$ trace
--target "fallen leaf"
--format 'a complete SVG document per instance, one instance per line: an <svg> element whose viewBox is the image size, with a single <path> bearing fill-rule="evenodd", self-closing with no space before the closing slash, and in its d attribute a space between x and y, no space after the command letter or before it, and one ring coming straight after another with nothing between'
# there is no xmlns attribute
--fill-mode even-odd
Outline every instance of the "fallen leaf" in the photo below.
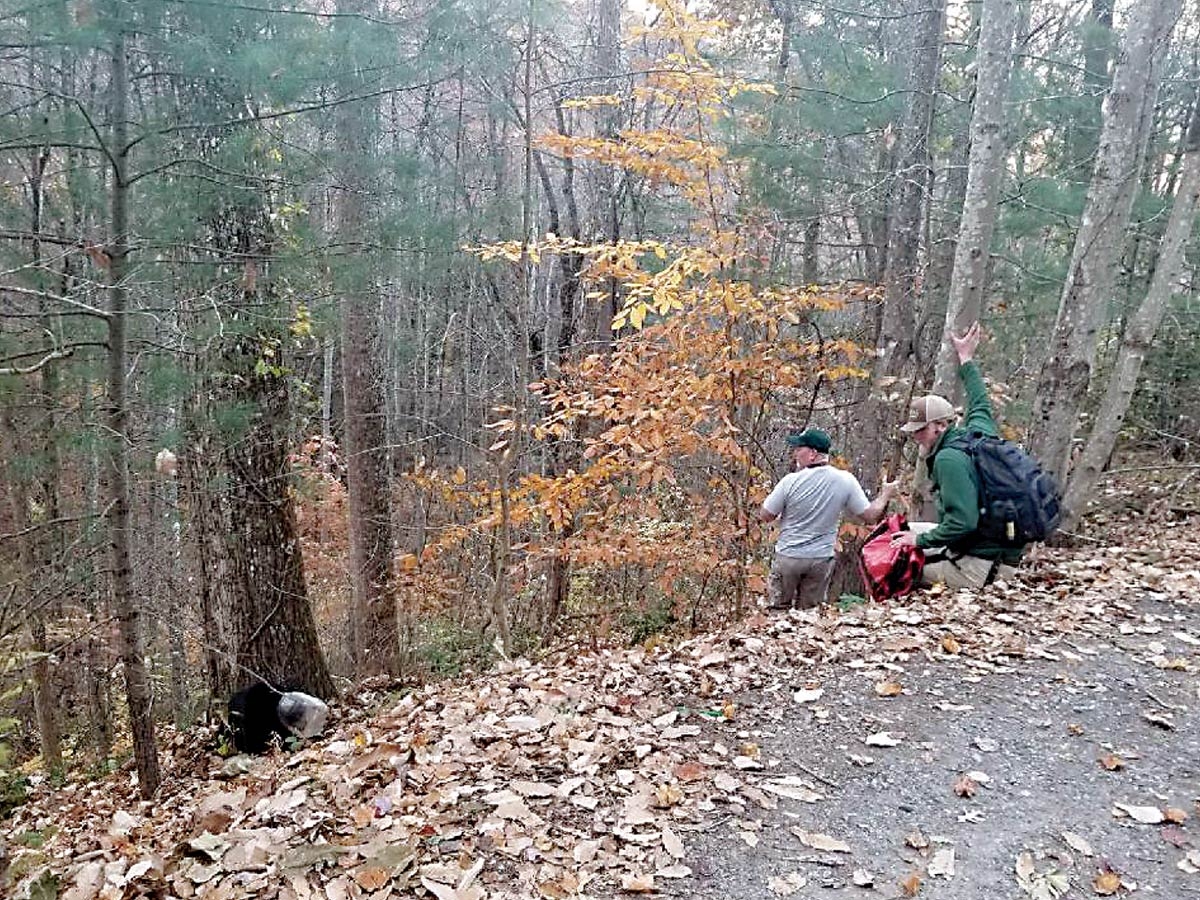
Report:
<svg viewBox="0 0 1200 900"><path fill-rule="evenodd" d="M790 896L807 885L807 878L796 871L783 876L774 876L768 879L768 888L780 896Z"/></svg>
<svg viewBox="0 0 1200 900"><path fill-rule="evenodd" d="M1093 888L1096 894L1103 896L1113 895L1120 888L1121 882L1121 878L1119 874L1110 870L1098 874L1093 881Z"/></svg>
<svg viewBox="0 0 1200 900"><path fill-rule="evenodd" d="M1118 771L1124 768L1126 764L1124 760L1119 756L1115 754L1110 753L1102 756L1099 760L1100 765L1105 769L1109 771Z"/></svg>
<svg viewBox="0 0 1200 900"><path fill-rule="evenodd" d="M732 793L738 790L741 784L739 780L728 773L720 772L713 777L713 783L716 788L726 793Z"/></svg>
<svg viewBox="0 0 1200 900"><path fill-rule="evenodd" d="M1159 807L1137 806L1121 803L1114 803L1114 815L1119 815L1118 811L1132 818L1136 821L1143 824L1158 824L1164 821L1165 817Z"/></svg>
<svg viewBox="0 0 1200 900"><path fill-rule="evenodd" d="M957 779L953 787L954 793L958 796L966 798L973 798L978 788L978 784L969 776L964 774Z"/></svg>
<svg viewBox="0 0 1200 900"><path fill-rule="evenodd" d="M919 892L922 881L919 875L914 872L901 881L901 887L905 896L913 897Z"/></svg>
<svg viewBox="0 0 1200 900"><path fill-rule="evenodd" d="M762 783L762 789L771 793L785 798L807 803L814 803L825 798L824 796L815 790L811 784L795 776L786 776L786 777L769 781Z"/></svg>
<svg viewBox="0 0 1200 900"><path fill-rule="evenodd" d="M655 788L654 795L654 805L661 808L668 808L677 804L682 800L684 795L682 790L676 785L672 784L660 784Z"/></svg>
<svg viewBox="0 0 1200 900"><path fill-rule="evenodd" d="M460 900L459 893L454 886L447 884L443 884L422 875L420 880L425 889L435 896L439 900Z"/></svg>
<svg viewBox="0 0 1200 900"><path fill-rule="evenodd" d="M1191 842L1189 837L1179 828L1172 825L1161 829L1160 834L1165 841L1179 848L1187 847Z"/></svg>
<svg viewBox="0 0 1200 900"><path fill-rule="evenodd" d="M668 827L664 827L662 833L661 838L664 849L674 858L679 859L685 855L685 849L682 840Z"/></svg>
<svg viewBox="0 0 1200 900"><path fill-rule="evenodd" d="M621 880L621 889L628 892L641 893L646 893L656 891L654 877L652 874L641 874L627 873L622 875Z"/></svg>
<svg viewBox="0 0 1200 900"><path fill-rule="evenodd" d="M1017 856L1015 867L1018 880L1023 884L1030 881L1036 872L1036 870L1031 853L1023 852Z"/></svg>
<svg viewBox="0 0 1200 900"><path fill-rule="evenodd" d="M938 876L951 879L955 873L955 852L953 848L943 848L935 852L927 867L927 872L931 877Z"/></svg>
<svg viewBox="0 0 1200 900"><path fill-rule="evenodd" d="M708 771L707 767L697 762L689 761L676 766L674 773L679 780L685 782L695 782L703 780L707 777Z"/></svg>
<svg viewBox="0 0 1200 900"><path fill-rule="evenodd" d="M693 871L690 867L677 863L666 867L662 867L655 870L654 876L657 877L673 879L681 879L690 877Z"/></svg>
<svg viewBox="0 0 1200 900"><path fill-rule="evenodd" d="M905 844L909 847L919 850L925 849L929 847L929 840L919 829L915 829L905 837Z"/></svg>
<svg viewBox="0 0 1200 900"><path fill-rule="evenodd" d="M1090 857L1094 856L1094 851L1090 844L1082 837L1072 832L1063 832L1062 837L1065 843L1075 851L1085 856Z"/></svg>
<svg viewBox="0 0 1200 900"><path fill-rule="evenodd" d="M843 841L821 833L809 832L799 828L793 828L791 832L805 845L817 850L826 852L851 853L851 847Z"/></svg>
<svg viewBox="0 0 1200 900"><path fill-rule="evenodd" d="M953 654L959 654L961 651L961 647L958 641L951 635L945 635L941 642L941 646L946 653Z"/></svg>
<svg viewBox="0 0 1200 900"><path fill-rule="evenodd" d="M852 881L856 886L863 887L869 887L873 885L874 881L874 875L870 871L863 869L856 869L852 874Z"/></svg>
<svg viewBox="0 0 1200 900"><path fill-rule="evenodd" d="M1167 807L1164 811L1164 818L1168 821L1174 824L1182 824L1188 819L1188 814L1183 809L1172 807Z"/></svg>
<svg viewBox="0 0 1200 900"><path fill-rule="evenodd" d="M893 697L903 694L903 688L901 684L895 681L889 681L875 683L874 690L877 696L884 697Z"/></svg>
<svg viewBox="0 0 1200 900"><path fill-rule="evenodd" d="M357 870L353 874L354 880L363 890L373 892L379 890L391 880L391 872L378 866L369 866Z"/></svg>

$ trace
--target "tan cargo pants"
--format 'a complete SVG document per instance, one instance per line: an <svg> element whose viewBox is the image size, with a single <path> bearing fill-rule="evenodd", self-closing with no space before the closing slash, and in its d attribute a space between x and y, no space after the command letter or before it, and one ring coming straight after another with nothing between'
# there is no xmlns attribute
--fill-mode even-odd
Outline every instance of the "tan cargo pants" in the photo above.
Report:
<svg viewBox="0 0 1200 900"><path fill-rule="evenodd" d="M921 583L926 586L943 582L949 589L966 588L980 589L985 585L993 565L993 560L968 555L938 559L938 555L948 553L947 549L934 547L925 550L927 560L921 574ZM1016 571L1015 567L1002 563L997 568L992 580L1005 580L1011 577ZM909 522L909 528L915 533L920 534L936 527L936 523L924 522Z"/></svg>

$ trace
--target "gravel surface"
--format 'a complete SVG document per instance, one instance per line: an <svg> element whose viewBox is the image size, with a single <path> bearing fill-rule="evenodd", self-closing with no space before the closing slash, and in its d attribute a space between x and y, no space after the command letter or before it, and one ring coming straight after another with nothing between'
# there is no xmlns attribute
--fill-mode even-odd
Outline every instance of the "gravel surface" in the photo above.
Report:
<svg viewBox="0 0 1200 900"><path fill-rule="evenodd" d="M814 668L805 682L767 684L758 696L741 698L758 720L752 729L730 723L730 741L758 741L767 773L805 779L825 796L813 804L780 797L774 810L736 802L714 809L714 822L687 837L692 878L661 884L663 896L726 898L918 897L973 900L1099 896L1098 889L1168 898L1200 897L1200 877L1177 866L1196 845L1195 800L1200 797L1195 675L1181 669L1200 626L1197 607L1150 594L1131 601L1126 624L1092 628L1043 658L1018 658L984 672L966 660L944 661L921 653L895 653L891 663ZM1189 818L1181 824L1144 824L1114 813L1116 804L1179 810ZM852 852L826 853L804 845L796 831L819 833L845 842ZM959 796L955 784L968 771L984 774L972 796ZM900 740L896 746L867 746L865 738L883 731ZM818 700L798 703L793 695L808 684L822 687ZM882 679L903 687L903 693L889 697L876 693ZM1026 852L1034 873L1018 882L1018 857ZM953 874L929 874L943 868L953 850ZM1094 880L1108 870L1120 875L1106 884Z"/></svg>

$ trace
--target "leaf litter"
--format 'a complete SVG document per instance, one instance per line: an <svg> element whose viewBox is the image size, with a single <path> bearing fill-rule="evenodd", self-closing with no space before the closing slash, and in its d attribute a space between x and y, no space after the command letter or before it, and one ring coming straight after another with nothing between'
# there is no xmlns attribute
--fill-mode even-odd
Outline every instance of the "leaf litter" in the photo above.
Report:
<svg viewBox="0 0 1200 900"><path fill-rule="evenodd" d="M1125 654L1158 671L1192 672L1200 640L1173 619L1147 621L1127 598L1149 591L1168 604L1183 604L1200 591L1195 545L1176 529L1141 530L1135 541L1115 532L1104 547L1059 551L1052 564L1036 562L1014 582L975 592L918 594L902 605L865 605L834 613L809 612L770 620L757 615L724 632L702 635L676 645L548 656L539 662L507 661L485 676L423 687L395 700L387 684L369 683L345 702L326 737L290 755L221 761L203 746L204 737L163 730L164 791L154 803L140 803L127 769L102 782L75 778L57 790L42 789L11 817L13 831L51 834L43 846L16 854L27 876L13 896L31 895L37 885L60 884L68 900L164 894L181 898L386 899L421 891L439 898L581 897L618 888L635 894L657 891L667 880L690 877L689 838L727 819L726 807L773 810L780 803L821 804L832 786L763 753L752 724L797 714L826 722L835 712L820 674L838 666L871 677L875 704L922 701L898 679L910 658L956 667L967 680L1010 673L1023 658L1061 662L1093 657L1119 632ZM1056 900L1072 886L1069 866L1021 853L1013 871L1017 885L1034 900ZM905 842L927 856L923 869L900 879L902 893L916 895L926 878L954 878L957 860L953 847L933 848L918 830ZM1183 823L1182 809L1117 802L1113 813L1142 824ZM878 717L864 719L860 740L869 746L900 747L908 736ZM813 850L854 858L849 842L799 827L797 837ZM1164 835L1180 872L1200 874L1200 852ZM1141 713L1147 725L1174 730L1179 710L1158 703ZM770 888L781 896L801 890L809 876L793 872L772 877ZM871 859L855 860L854 884L879 884ZM957 791L968 800L985 780L975 770L960 776ZM928 704L946 714L968 713L974 708L951 697ZM1068 830L1062 841L1085 858L1096 854L1087 841ZM762 691L789 684L790 712ZM1097 892L1113 885L1111 869L1085 877ZM995 755L1004 746L987 738L975 741L977 751ZM851 765L872 766L874 759L846 751ZM1143 560L1169 559L1184 563L1168 569Z"/></svg>

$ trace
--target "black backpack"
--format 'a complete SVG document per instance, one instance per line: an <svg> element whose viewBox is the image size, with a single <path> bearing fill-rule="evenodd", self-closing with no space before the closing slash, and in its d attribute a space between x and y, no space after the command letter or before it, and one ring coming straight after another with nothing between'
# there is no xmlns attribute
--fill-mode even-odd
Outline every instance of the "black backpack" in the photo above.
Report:
<svg viewBox="0 0 1200 900"><path fill-rule="evenodd" d="M1061 493L1054 477L1043 470L1037 461L1017 445L1004 439L975 431L949 442L945 445L965 452L973 460L980 497L980 516L978 534L987 540L1002 545L1017 547L1036 541L1045 541L1057 528L1061 519Z"/></svg>

